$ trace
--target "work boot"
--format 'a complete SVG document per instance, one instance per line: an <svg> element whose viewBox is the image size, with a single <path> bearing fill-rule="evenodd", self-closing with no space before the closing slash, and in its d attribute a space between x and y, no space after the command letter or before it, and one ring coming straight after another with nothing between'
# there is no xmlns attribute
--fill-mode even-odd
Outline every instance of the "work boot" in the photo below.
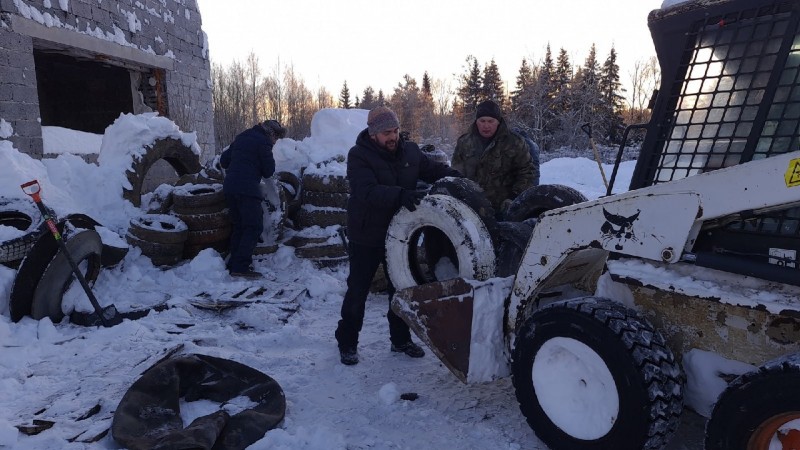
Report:
<svg viewBox="0 0 800 450"><path fill-rule="evenodd" d="M411 341L405 343L400 345L391 344L391 352L401 352L413 358L419 358L424 356L425 354L424 350L418 345Z"/></svg>
<svg viewBox="0 0 800 450"><path fill-rule="evenodd" d="M230 271L230 275L234 277L238 277L251 279L255 279L262 278L262 274L258 272L252 270L248 270L244 272L236 272Z"/></svg>
<svg viewBox="0 0 800 450"><path fill-rule="evenodd" d="M356 365L359 361L359 359L356 348L340 348L340 360L342 364L347 365Z"/></svg>

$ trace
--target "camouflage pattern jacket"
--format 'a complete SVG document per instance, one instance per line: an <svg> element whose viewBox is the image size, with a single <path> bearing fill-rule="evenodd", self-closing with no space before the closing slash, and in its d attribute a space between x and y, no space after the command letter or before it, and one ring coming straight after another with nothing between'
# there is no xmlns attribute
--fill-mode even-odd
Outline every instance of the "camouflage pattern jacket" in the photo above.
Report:
<svg viewBox="0 0 800 450"><path fill-rule="evenodd" d="M502 120L493 139L484 150L482 140L474 123L471 127L469 132L459 137L452 157L451 166L464 176L478 183L484 190L487 197L496 211L501 211L504 200L514 198L533 184L533 173L530 154L526 143L522 137L511 132Z"/></svg>

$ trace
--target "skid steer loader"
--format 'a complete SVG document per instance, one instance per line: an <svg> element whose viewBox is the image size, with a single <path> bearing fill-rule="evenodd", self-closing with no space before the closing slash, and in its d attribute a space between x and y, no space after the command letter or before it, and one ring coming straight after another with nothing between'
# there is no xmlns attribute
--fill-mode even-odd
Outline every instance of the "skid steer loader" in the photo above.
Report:
<svg viewBox="0 0 800 450"><path fill-rule="evenodd" d="M758 370L730 379L706 425L706 449L783 450L800 448L800 271L797 258L800 241L800 0L691 0L651 12L648 19L662 73L661 85L652 102L652 115L628 192L547 211L538 218L515 277L470 279L462 277L400 287L391 305L454 374L464 382L484 382L511 374L520 409L539 438L554 450L662 449L667 444L682 414L685 377L679 358L693 348L757 366ZM435 194L422 202L439 202Z"/></svg>

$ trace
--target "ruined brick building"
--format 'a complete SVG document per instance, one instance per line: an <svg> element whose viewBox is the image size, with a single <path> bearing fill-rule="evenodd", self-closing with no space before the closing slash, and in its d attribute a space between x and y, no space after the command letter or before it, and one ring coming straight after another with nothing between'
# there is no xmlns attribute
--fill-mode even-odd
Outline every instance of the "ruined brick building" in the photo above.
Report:
<svg viewBox="0 0 800 450"><path fill-rule="evenodd" d="M213 116L209 56L206 36L201 27L201 17L195 0L0 0L0 118L12 126L15 133L9 138L17 149L36 158L43 157L42 126L55 126L100 134L122 113L136 113L155 111L171 119L185 131L195 131L204 157L214 154Z"/></svg>

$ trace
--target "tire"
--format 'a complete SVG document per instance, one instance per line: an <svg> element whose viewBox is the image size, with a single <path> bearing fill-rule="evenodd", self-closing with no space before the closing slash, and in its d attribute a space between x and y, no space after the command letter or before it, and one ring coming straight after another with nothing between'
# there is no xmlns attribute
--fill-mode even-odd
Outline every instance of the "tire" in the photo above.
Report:
<svg viewBox="0 0 800 450"><path fill-rule="evenodd" d="M329 258L338 258L347 256L347 251L341 243L337 244L317 245L299 247L295 249L295 255L300 258L308 259Z"/></svg>
<svg viewBox="0 0 800 450"><path fill-rule="evenodd" d="M303 189L301 179L292 173L290 172L279 172L275 175L286 198L286 217L294 223L296 220L297 214L301 207Z"/></svg>
<svg viewBox="0 0 800 450"><path fill-rule="evenodd" d="M228 210L226 209L215 213L205 214L174 214L177 218L184 222L190 231L206 230L231 226L231 221Z"/></svg>
<svg viewBox="0 0 800 450"><path fill-rule="evenodd" d="M309 237L296 235L286 240L285 245L297 248L302 247L313 245L317 245L322 244L328 241L331 238L327 236L321 237L313 236Z"/></svg>
<svg viewBox="0 0 800 450"><path fill-rule="evenodd" d="M227 240L230 236L232 231L232 226L227 226L218 228L205 230L189 231L185 244L190 246L205 245L210 246L211 244L215 244L219 242L227 242Z"/></svg>
<svg viewBox="0 0 800 450"><path fill-rule="evenodd" d="M433 194L425 197L413 212L403 208L394 216L389 226L386 240L387 266L390 279L397 290L421 284L427 281L420 272L415 250L419 247L419 239L426 229L433 228L443 231L456 250L458 276L469 279L485 280L495 275L495 259L493 245L486 227L475 212L460 200L446 195Z"/></svg>
<svg viewBox="0 0 800 450"><path fill-rule="evenodd" d="M335 225L344 226L346 225L347 217L347 211L343 209L320 209L310 210L302 207L297 214L297 220L299 228L306 228L314 226L318 226L323 228Z"/></svg>
<svg viewBox="0 0 800 450"><path fill-rule="evenodd" d="M147 214L131 219L128 233L139 240L162 244L180 244L187 240L189 230L186 224L177 217L169 215L157 214Z"/></svg>
<svg viewBox="0 0 800 450"><path fill-rule="evenodd" d="M0 225L15 228L23 232L20 236L0 242L0 263L4 264L17 262L23 259L37 240L46 231L42 226L42 217L34 202L28 199L20 198L0 198Z"/></svg>
<svg viewBox="0 0 800 450"><path fill-rule="evenodd" d="M450 166L450 161L447 155L443 150L437 149L432 145L424 145L420 149L427 158L432 161L441 163Z"/></svg>
<svg viewBox="0 0 800 450"><path fill-rule="evenodd" d="M128 253L129 246L122 247L104 243L101 258L101 263L102 267L111 267L120 263ZM92 230L96 230L96 227L102 227L102 224L87 215L79 213L67 215L62 222L69 222L75 228L79 228ZM101 234L101 240L103 235Z"/></svg>
<svg viewBox="0 0 800 450"><path fill-rule="evenodd" d="M538 185L529 188L517 196L509 207L504 216L506 221L519 222L532 218L537 218L546 211L587 201L586 197L575 189L563 185L553 184L551 185Z"/></svg>
<svg viewBox="0 0 800 450"><path fill-rule="evenodd" d="M62 309L62 297L75 279L72 269L65 254L60 250L52 260L45 270L35 290L31 307L31 316L38 321L48 316L54 323L60 322L64 316ZM80 267L85 260L86 264L84 275L87 282L92 285L97 278L101 268L102 241L98 233L92 230L84 230L64 241L72 259Z"/></svg>
<svg viewBox="0 0 800 450"><path fill-rule="evenodd" d="M225 199L221 184L196 184L177 187L173 190L173 208L177 208L181 210L193 210L225 203Z"/></svg>
<svg viewBox="0 0 800 450"><path fill-rule="evenodd" d="M475 211L493 236L496 226L496 222L495 211L479 184L467 178L447 177L435 182L431 187L429 194L440 194L449 195L463 202Z"/></svg>
<svg viewBox="0 0 800 450"><path fill-rule="evenodd" d="M349 193L349 184L345 176L341 175L332 175L310 174L307 173L303 175L302 182L303 190L332 193Z"/></svg>
<svg viewBox="0 0 800 450"><path fill-rule="evenodd" d="M506 277L516 275L522 258L524 255L533 230L529 225L523 222L498 222L495 235L497 264L496 265L496 277Z"/></svg>
<svg viewBox="0 0 800 450"><path fill-rule="evenodd" d="M800 388L800 353L776 359L766 364L755 371L744 374L736 378L719 397L706 428L705 450L758 450L770 448L781 448L776 431L784 427L794 431L784 430L783 434L790 435L796 445L800 436ZM785 443L784 448L799 448ZM793 421L795 423L787 427L786 424ZM772 440L776 447L770 445Z"/></svg>
<svg viewBox="0 0 800 450"><path fill-rule="evenodd" d="M189 147L183 144L180 140L169 138L156 140L152 145L147 147L144 155L134 156L134 161L125 173L131 188L123 188L123 197L137 207L141 206L142 185L149 170L158 160L163 159L173 168L179 177L187 174L198 173L201 169L198 155Z"/></svg>
<svg viewBox="0 0 800 450"><path fill-rule="evenodd" d="M683 375L662 335L634 311L608 299L588 297L547 306L531 315L518 329L512 355L512 378L521 411L536 434L551 450L654 450L663 448L677 427L683 404Z"/></svg>
<svg viewBox="0 0 800 450"><path fill-rule="evenodd" d="M144 256L148 257L155 266L173 265L180 261L185 247L185 242L173 243L157 243L139 239L128 233L125 237L129 245L139 248Z"/></svg>
<svg viewBox="0 0 800 450"><path fill-rule="evenodd" d="M349 197L349 194L341 193L327 193L305 190L302 195L302 204L305 204L318 207L325 207L346 209Z"/></svg>

